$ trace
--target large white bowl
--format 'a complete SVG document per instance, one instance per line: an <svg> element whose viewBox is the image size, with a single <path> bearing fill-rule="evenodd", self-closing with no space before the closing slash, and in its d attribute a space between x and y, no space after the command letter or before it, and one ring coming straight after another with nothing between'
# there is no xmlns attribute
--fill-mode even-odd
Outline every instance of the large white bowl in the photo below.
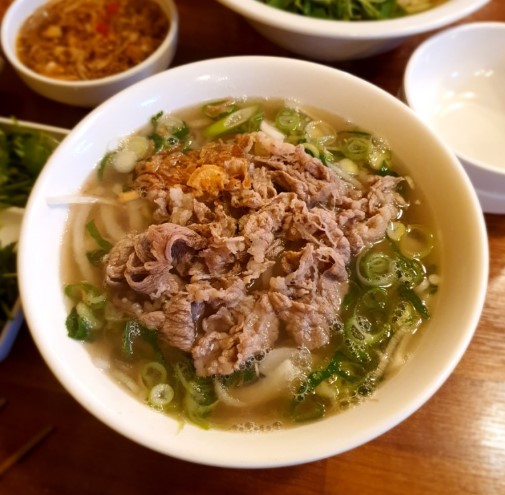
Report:
<svg viewBox="0 0 505 495"><path fill-rule="evenodd" d="M246 18L251 25L266 38L284 48L310 59L324 61L337 61L367 57L393 49L409 37L445 26L459 20L485 5L490 0L449 0L445 3L426 12L397 19L380 21L339 21L311 18L283 11L269 6L256 0L217 0L222 4Z"/></svg>
<svg viewBox="0 0 505 495"><path fill-rule="evenodd" d="M459 162L448 149L407 106L379 88L346 73L311 62L271 57L233 57L199 62L171 69L130 87L98 107L73 129L51 157L36 184L26 209L19 248L19 282L25 314L34 339L48 365L72 395L95 416L125 436L157 451L186 460L210 465L246 468L283 466L306 462L334 455L358 446L389 430L422 406L443 383L458 363L471 339L478 322L486 291L488 263L486 231L476 195ZM189 424L180 430L177 422L154 411L134 399L95 367L86 348L67 337L65 326L66 309L60 276L62 252L61 242L65 231L68 208L49 206L47 199L77 193L111 143L145 124L151 116L162 110L171 111L231 95L282 98L289 97L335 113L386 138L399 159L406 164L419 189L425 192L436 219L436 235L440 238L442 280L433 317L424 331L415 355L399 372L380 387L374 399L341 414L304 426L267 433L245 433L203 430Z"/></svg>
<svg viewBox="0 0 505 495"><path fill-rule="evenodd" d="M3 19L1 27L1 42L3 51L7 60L12 66L22 80L33 90L46 97L65 104L83 107L93 107L130 85L167 68L171 62L175 54L178 38L178 13L173 0L156 0L170 19L170 27L164 40L157 50L139 64L125 71L103 78L84 81L67 81L48 77L40 74L30 69L21 62L16 53L16 42L19 31L25 20L38 8L49 0L15 0L8 9Z"/></svg>
<svg viewBox="0 0 505 495"><path fill-rule="evenodd" d="M490 213L505 214L505 156L504 149L505 125L505 23L484 22L464 24L444 31L426 41L417 48L408 63L404 77L404 93L407 102L421 118L437 132L451 147L459 157L477 190L483 211Z"/></svg>

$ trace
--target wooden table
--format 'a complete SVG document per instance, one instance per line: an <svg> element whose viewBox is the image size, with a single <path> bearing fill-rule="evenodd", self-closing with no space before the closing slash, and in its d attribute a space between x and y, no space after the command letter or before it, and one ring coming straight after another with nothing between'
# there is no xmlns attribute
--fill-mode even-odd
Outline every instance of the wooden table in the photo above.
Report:
<svg viewBox="0 0 505 495"><path fill-rule="evenodd" d="M0 366L0 396L9 400L0 411L0 462L47 425L54 425L54 430L41 444L7 471L0 480L0 495L115 493L123 495L141 493L200 494L344 494L348 495L387 494L409 495L462 494L494 495L505 494L505 327L505 216L486 215L491 259L489 287L485 308L474 338L459 366L440 390L427 404L396 428L365 445L333 458L299 466L268 470L232 470L195 465L160 455L123 438L90 415L63 389L42 360L26 327L22 328L11 354ZM263 39L241 18L211 0L176 0L180 15L180 41L174 65L215 57L250 54L294 56ZM88 111L51 102L33 93L19 80L9 66L0 75L0 115L69 128L75 125ZM414 49L427 35L414 38L392 52L365 60L331 64L376 84L394 95L398 92L406 62ZM462 21L505 21L505 0L494 0L478 12ZM505 47L489 47L504 51Z"/></svg>

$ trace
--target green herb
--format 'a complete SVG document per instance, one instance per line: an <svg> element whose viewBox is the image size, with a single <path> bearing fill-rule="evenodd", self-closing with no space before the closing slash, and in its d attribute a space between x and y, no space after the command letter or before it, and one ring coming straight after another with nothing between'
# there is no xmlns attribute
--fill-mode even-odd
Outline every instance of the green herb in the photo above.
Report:
<svg viewBox="0 0 505 495"><path fill-rule="evenodd" d="M267 5L300 15L324 19L352 21L375 20L382 20L406 16L409 12L401 6L397 0L259 0ZM432 7L429 3L426 8Z"/></svg>
<svg viewBox="0 0 505 495"><path fill-rule="evenodd" d="M66 285L64 291L65 295L76 302L66 319L66 325L68 336L76 340L91 341L96 330L100 329L103 325L103 312L106 302L106 297L94 286L86 282Z"/></svg>
<svg viewBox="0 0 505 495"><path fill-rule="evenodd" d="M156 353L161 355L157 338L156 330L150 329L144 326L135 320L128 320L125 324L123 332L123 351L126 357L131 358L134 356L135 350L135 345L137 341L142 340L151 346Z"/></svg>
<svg viewBox="0 0 505 495"><path fill-rule="evenodd" d="M11 243L4 246L3 247L0 241L0 328L2 328L7 321L12 318L11 310L15 303L18 296L17 286L16 265L16 243Z"/></svg>
<svg viewBox="0 0 505 495"><path fill-rule="evenodd" d="M111 243L102 237L95 224L93 219L86 224L86 230L94 240L98 246L98 249L86 252L86 255L91 264L95 266L99 265L102 261L105 255L109 252L112 247Z"/></svg>
<svg viewBox="0 0 505 495"><path fill-rule="evenodd" d="M29 131L17 126L14 131L5 131L0 128L0 208L14 207L24 207L36 179L47 160L58 144L58 140L46 133L39 131Z"/></svg>

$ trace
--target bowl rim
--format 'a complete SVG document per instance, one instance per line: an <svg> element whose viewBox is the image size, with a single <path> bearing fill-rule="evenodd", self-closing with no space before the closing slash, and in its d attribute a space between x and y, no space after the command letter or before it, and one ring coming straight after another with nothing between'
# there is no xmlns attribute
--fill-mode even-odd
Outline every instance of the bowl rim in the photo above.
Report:
<svg viewBox="0 0 505 495"><path fill-rule="evenodd" d="M473 288L477 295L471 307L471 318L457 339L458 344L444 361L439 373L432 373L414 397L408 397L399 409L384 401L370 401L353 410L352 422L355 427L350 435L336 448L332 441L316 446L307 446L308 451L300 454L298 440L305 438L300 431L321 434L323 421L298 428L299 433L289 434L293 429L271 433L282 447L282 456L275 450L266 452L261 460L245 453L244 459L215 447L223 441L223 432L205 431L205 442L188 447L177 441L164 443L160 434L153 440L132 430L123 411L118 414L100 400L100 393L87 389L80 379L73 378L65 359L58 355L53 341L41 331L31 329L40 327L34 306L41 297L32 297L24 300L27 320L34 340L49 367L76 400L101 421L131 440L166 455L205 465L234 468L269 468L301 464L333 456L357 447L385 433L419 409L442 385L457 365L470 342L478 323L486 294L488 258L487 243L484 220L480 215L477 198L460 164L440 139L427 128L411 109L383 90L364 80L340 70L312 62L280 57L242 56L199 61L173 68L145 79L125 89L90 112L70 133L49 160L49 166L44 169L38 179L28 203L22 227L18 261L21 295L23 299L36 289L32 283L34 276L29 267L37 266L37 260L29 256L30 236L29 226L35 221L38 215L45 214L39 206L45 205L43 187L53 172L51 165L63 152L67 153L77 145L90 128L107 115L111 115L110 108L124 103L126 97L138 97L141 90L146 92L145 100L135 102L136 107L142 106L152 96L148 93L166 78L178 79L180 74L194 81L214 82L208 74L216 73L223 78L229 63L240 65L233 70L236 78L240 67L250 67L251 61L271 67L295 67L299 70L316 69L321 74L333 74L347 84L355 84L368 93L380 94L380 98L406 116L416 128L422 126L424 137L438 143L437 149L451 163L468 200L473 223L480 233L474 240L478 254L478 280ZM263 437L238 433L234 440L229 440L234 434L227 434L224 444L244 450L243 443L263 450ZM366 421L362 415L376 408L382 413L380 419L372 423ZM201 440L201 430L191 437L194 430L189 424L186 431L178 433L192 440ZM128 404L128 410L141 408L148 411L145 405L132 398L136 405ZM155 423L157 412L141 412ZM338 416L326 419L333 425L340 421ZM59 210L58 215L66 213ZM87 169L90 174L92 167Z"/></svg>
<svg viewBox="0 0 505 495"><path fill-rule="evenodd" d="M406 102L420 117L419 110L418 98L412 86L416 71L422 58L437 48L438 43L445 44L446 41L478 32L498 31L503 33L505 40L505 23L494 21L480 21L478 22L471 22L449 28L430 37L424 41L414 50L409 59L405 68L403 79L403 90ZM467 164L499 175L505 179L505 172L504 168L484 161L475 156L467 154L454 147L450 146L454 153Z"/></svg>
<svg viewBox="0 0 505 495"><path fill-rule="evenodd" d="M319 37L333 38L368 39L372 38L379 39L402 37L436 29L458 20L473 12L491 0L450 0L427 11L417 14L395 19L379 21L342 21L311 18L280 10L260 2L259 0L217 0L217 1L254 22L291 32Z"/></svg>
<svg viewBox="0 0 505 495"><path fill-rule="evenodd" d="M167 49L177 43L178 32L179 28L179 17L177 8L173 0L154 0L158 4L166 6L166 11L169 22L169 28L165 37L162 42L155 51L150 54L146 59L124 71L104 77L95 79L71 81L54 78L40 74L31 69L21 62L16 52L15 45L11 44L9 38L12 33L12 38L16 41L18 29L32 13L43 5L43 1L18 23L18 27L12 27L13 19L21 7L22 1L19 0L12 3L7 10L0 26L0 35L1 45L6 58L16 71L23 74L33 80L48 85L56 86L62 88L89 89L119 82L140 73L166 52ZM14 28L16 32L11 33Z"/></svg>

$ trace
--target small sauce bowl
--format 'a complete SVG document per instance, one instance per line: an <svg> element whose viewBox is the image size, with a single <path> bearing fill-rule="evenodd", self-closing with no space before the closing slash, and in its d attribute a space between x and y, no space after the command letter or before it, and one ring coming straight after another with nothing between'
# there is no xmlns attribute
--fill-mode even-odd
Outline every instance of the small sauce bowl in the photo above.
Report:
<svg viewBox="0 0 505 495"><path fill-rule="evenodd" d="M489 22L464 24L444 31L428 39L416 49L407 65L404 77L404 95L407 103L454 151L464 166L478 194L483 211L489 213L505 213L505 50L505 23Z"/></svg>
<svg viewBox="0 0 505 495"><path fill-rule="evenodd" d="M169 19L169 28L166 36L160 46L145 59L136 65L128 69L106 77L95 79L73 81L54 78L39 74L22 63L17 53L17 41L20 30L26 20L40 7L48 3L48 0L16 0L7 10L1 26L1 42L6 61L10 63L21 79L33 90L46 97L65 104L83 107L94 107L130 85L167 68L171 62L175 54L178 38L178 13L173 0L156 0Z"/></svg>

